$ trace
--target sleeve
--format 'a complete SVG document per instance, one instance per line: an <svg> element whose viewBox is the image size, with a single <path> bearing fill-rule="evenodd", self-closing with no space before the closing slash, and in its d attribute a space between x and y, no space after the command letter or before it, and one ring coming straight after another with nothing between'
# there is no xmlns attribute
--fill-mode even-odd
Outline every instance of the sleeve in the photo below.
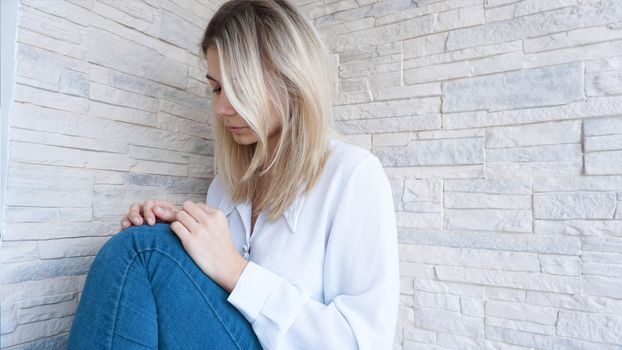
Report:
<svg viewBox="0 0 622 350"><path fill-rule="evenodd" d="M377 157L371 154L357 164L346 182L337 204L327 243L324 268L324 295L328 305L310 298L310 292L301 286L290 283L281 276L251 261L247 265L227 300L239 310L251 324L264 349L281 349L285 343L299 349L355 349L368 350L389 349L393 348L399 301L399 268L396 221L390 183Z"/></svg>

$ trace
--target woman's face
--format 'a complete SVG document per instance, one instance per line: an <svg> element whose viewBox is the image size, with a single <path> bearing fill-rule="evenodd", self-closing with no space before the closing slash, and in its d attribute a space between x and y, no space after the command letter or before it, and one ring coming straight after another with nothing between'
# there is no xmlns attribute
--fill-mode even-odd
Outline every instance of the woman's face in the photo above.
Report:
<svg viewBox="0 0 622 350"><path fill-rule="evenodd" d="M207 51L207 60L208 70L207 75L208 81L212 89L212 108L214 115L217 119L221 119L225 127L232 135L235 141L239 144L249 145L258 142L257 135L237 113L230 103L221 85L219 59L217 49L210 47ZM269 144L273 144L278 138L281 127L280 120L273 113L268 120L269 136ZM231 129L234 127L239 129Z"/></svg>

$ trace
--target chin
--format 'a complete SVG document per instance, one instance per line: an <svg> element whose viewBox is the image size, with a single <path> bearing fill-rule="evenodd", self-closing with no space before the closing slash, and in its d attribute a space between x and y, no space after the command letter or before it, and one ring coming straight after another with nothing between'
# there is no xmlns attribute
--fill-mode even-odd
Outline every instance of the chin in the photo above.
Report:
<svg viewBox="0 0 622 350"><path fill-rule="evenodd" d="M238 144L245 145L251 145L257 143L257 139L252 138L247 136L235 136L233 137L234 141Z"/></svg>

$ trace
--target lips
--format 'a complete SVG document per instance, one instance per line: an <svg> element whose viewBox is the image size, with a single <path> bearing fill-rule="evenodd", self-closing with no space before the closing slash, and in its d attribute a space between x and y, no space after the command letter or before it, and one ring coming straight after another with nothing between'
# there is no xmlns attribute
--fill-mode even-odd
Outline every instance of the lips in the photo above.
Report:
<svg viewBox="0 0 622 350"><path fill-rule="evenodd" d="M248 127L228 127L228 130L233 133L236 134L240 134L244 132L244 130Z"/></svg>

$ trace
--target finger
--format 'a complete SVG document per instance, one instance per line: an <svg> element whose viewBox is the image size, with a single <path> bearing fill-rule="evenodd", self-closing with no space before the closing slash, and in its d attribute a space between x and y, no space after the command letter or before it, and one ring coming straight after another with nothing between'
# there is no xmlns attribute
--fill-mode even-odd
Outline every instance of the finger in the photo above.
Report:
<svg viewBox="0 0 622 350"><path fill-rule="evenodd" d="M154 207L154 202L151 200L146 200L143 205L143 211L144 215L143 215L147 223L151 226L155 224L155 216L152 211L153 205Z"/></svg>
<svg viewBox="0 0 622 350"><path fill-rule="evenodd" d="M128 219L127 216L124 216L120 223L122 229L123 229L131 225L131 223Z"/></svg>
<svg viewBox="0 0 622 350"><path fill-rule="evenodd" d="M133 215L135 214L131 215L130 215L129 219L132 224L138 226L143 224L143 218L138 215Z"/></svg>
<svg viewBox="0 0 622 350"><path fill-rule="evenodd" d="M165 221L170 221L175 220L177 212L177 208L172 204L166 201L154 200L155 205L153 209L155 216Z"/></svg>
<svg viewBox="0 0 622 350"><path fill-rule="evenodd" d="M182 241L186 240L190 235L190 233L188 230L181 222L177 221L173 221L170 226L171 230L176 234L178 238Z"/></svg>
<svg viewBox="0 0 622 350"><path fill-rule="evenodd" d="M175 210L168 209L156 206L157 207L154 207L153 211L156 217L160 219L168 222L174 220L175 220L176 216L178 212Z"/></svg>
<svg viewBox="0 0 622 350"><path fill-rule="evenodd" d="M216 208L209 207L208 205L202 202L197 202L196 205L200 208L202 209L209 214L213 214L216 212Z"/></svg>
<svg viewBox="0 0 622 350"><path fill-rule="evenodd" d="M209 215L214 215L220 209L216 208L213 208L206 204L201 202L197 202L197 206L202 209Z"/></svg>
<svg viewBox="0 0 622 350"><path fill-rule="evenodd" d="M129 221L135 225L142 225L143 221L141 216L140 213L141 207L139 203L134 203L130 208L129 215L128 213L128 217Z"/></svg>
<svg viewBox="0 0 622 350"><path fill-rule="evenodd" d="M197 221L189 214L184 210L182 209L177 213L176 217L176 221L177 221L183 225L190 232L197 232L198 226L199 225Z"/></svg>
<svg viewBox="0 0 622 350"><path fill-rule="evenodd" d="M154 199L153 201L156 207L161 207L175 211L177 210L174 204L171 203L167 201Z"/></svg>
<svg viewBox="0 0 622 350"><path fill-rule="evenodd" d="M201 209L197 204L191 201L185 201L183 204L182 209L190 215L196 222L201 223L206 222L207 217L206 212Z"/></svg>

